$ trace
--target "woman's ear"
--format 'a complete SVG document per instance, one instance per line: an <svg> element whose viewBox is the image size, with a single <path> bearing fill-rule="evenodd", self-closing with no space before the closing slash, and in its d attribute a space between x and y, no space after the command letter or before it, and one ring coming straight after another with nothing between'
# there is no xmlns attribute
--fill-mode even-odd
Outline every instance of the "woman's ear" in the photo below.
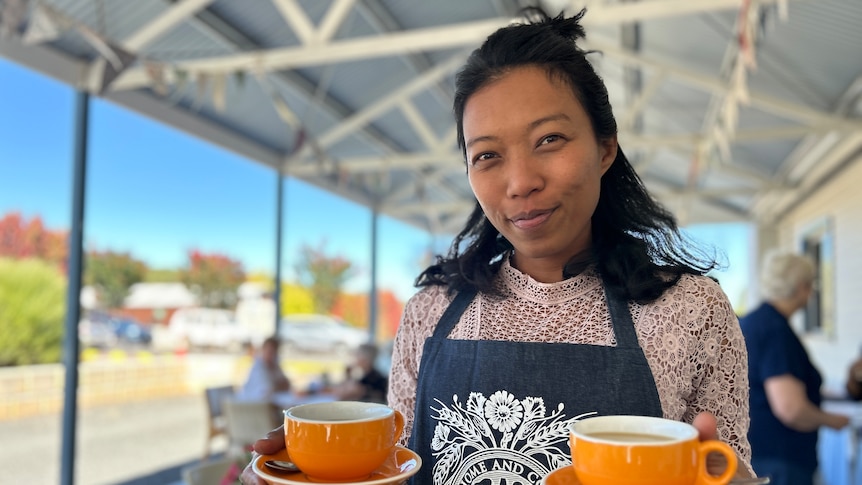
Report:
<svg viewBox="0 0 862 485"><path fill-rule="evenodd" d="M606 138L599 141L599 146L601 158L600 161L600 169L601 175L604 175L614 161L616 157L618 149L617 135L612 135L614 136Z"/></svg>

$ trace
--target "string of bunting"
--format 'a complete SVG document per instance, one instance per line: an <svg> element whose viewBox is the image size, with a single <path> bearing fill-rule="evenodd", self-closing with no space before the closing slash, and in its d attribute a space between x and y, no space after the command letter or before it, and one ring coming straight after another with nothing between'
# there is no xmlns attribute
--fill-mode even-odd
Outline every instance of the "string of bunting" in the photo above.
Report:
<svg viewBox="0 0 862 485"><path fill-rule="evenodd" d="M720 112L721 124L713 128L712 140L716 145L721 158L726 161L730 161L730 142L734 136L738 125L740 105L750 106L750 95L748 87L748 73L757 69L756 48L758 33L764 18L763 11L751 0L743 0L738 14L737 25L737 41L738 53L732 67L729 84L730 89L723 102ZM788 0L777 0L775 8L782 23L788 20Z"/></svg>

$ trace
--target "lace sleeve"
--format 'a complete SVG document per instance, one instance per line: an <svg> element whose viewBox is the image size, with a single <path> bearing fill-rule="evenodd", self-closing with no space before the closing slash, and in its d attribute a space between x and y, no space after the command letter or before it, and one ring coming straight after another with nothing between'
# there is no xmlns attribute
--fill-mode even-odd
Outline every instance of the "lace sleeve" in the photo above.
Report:
<svg viewBox="0 0 862 485"><path fill-rule="evenodd" d="M719 439L732 447L742 459L740 466L752 471L750 463L751 451L747 436L749 424L749 391L747 350L738 320L726 296L717 283L707 278L697 278L696 293L703 296L689 295L686 300L697 305L688 308L688 312L694 319L691 328L697 343L695 350L690 356L695 372L692 380L693 392L683 419L690 423L699 412L708 411L716 416Z"/></svg>
<svg viewBox="0 0 862 485"><path fill-rule="evenodd" d="M393 345L392 365L390 373L388 397L389 406L401 412L406 419L401 444L406 445L412 432L418 373L425 340L430 337L436 324L449 302L444 287L425 287L406 303Z"/></svg>

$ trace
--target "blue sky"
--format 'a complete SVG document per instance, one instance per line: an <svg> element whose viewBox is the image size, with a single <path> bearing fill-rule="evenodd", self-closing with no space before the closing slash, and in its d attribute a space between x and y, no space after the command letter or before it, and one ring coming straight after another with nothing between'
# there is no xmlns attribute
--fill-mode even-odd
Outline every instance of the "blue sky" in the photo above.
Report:
<svg viewBox="0 0 862 485"><path fill-rule="evenodd" d="M276 177L273 170L92 96L84 243L88 249L126 251L155 268L176 268L184 265L188 249L223 253L243 262L246 270L274 273ZM39 214L50 229L68 229L70 223L74 93L72 88L0 58L0 215L16 210L28 219ZM285 185L283 275L289 280L301 244L324 245L327 253L347 257L359 271L348 284L348 291L366 291L370 282L370 210L292 178ZM411 283L421 269L420 261L432 241L428 233L383 216L379 222L378 285L405 299L415 291ZM728 255L731 267L718 275L735 306L740 299L747 281L747 228L711 225L688 228L694 237L714 244Z"/></svg>

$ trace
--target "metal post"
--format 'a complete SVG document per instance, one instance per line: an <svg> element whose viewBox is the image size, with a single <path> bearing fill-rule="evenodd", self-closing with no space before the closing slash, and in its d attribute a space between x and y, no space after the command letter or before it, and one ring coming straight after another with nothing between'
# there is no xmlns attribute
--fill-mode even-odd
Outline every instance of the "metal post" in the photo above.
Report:
<svg viewBox="0 0 862 485"><path fill-rule="evenodd" d="M78 327L80 316L80 297L83 267L83 234L89 107L89 92L79 91L76 96L74 158L71 226L69 236L68 279L63 360L65 369L64 404L62 422L61 485L73 485L75 474L75 457L79 350Z"/></svg>
<svg viewBox="0 0 862 485"><path fill-rule="evenodd" d="M372 342L376 341L377 332L378 316L377 273L377 251L378 253L377 242L378 222L379 214L376 202L372 209L371 232L371 282L369 296L369 337Z"/></svg>
<svg viewBox="0 0 862 485"><path fill-rule="evenodd" d="M281 278L282 256L282 230L283 190L284 180L280 170L277 170L277 191L276 224L276 260L275 283L274 295L275 309L275 332L277 336L280 330L281 298Z"/></svg>

